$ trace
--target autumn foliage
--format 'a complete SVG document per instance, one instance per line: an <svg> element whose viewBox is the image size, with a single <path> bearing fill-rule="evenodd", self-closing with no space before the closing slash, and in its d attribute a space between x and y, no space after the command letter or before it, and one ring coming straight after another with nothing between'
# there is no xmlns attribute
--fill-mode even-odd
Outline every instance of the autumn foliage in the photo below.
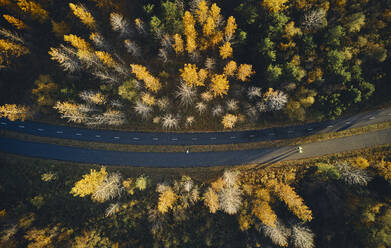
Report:
<svg viewBox="0 0 391 248"><path fill-rule="evenodd" d="M74 187L71 189L70 193L74 196L84 197L93 194L98 188L102 183L107 176L107 172L105 168L103 167L98 171L97 171L93 169L90 170L90 173L83 176L83 179L75 183Z"/></svg>
<svg viewBox="0 0 391 248"><path fill-rule="evenodd" d="M44 9L42 7L39 3L33 1L21 0L17 0L17 4L22 11L26 13L31 14L32 17L42 23L48 19L49 15L49 13Z"/></svg>
<svg viewBox="0 0 391 248"><path fill-rule="evenodd" d="M0 106L0 117L5 118L7 118L12 121L18 120L22 120L23 121L30 116L30 111L28 107L14 104L6 104L2 106Z"/></svg>
<svg viewBox="0 0 391 248"><path fill-rule="evenodd" d="M5 20L11 24L12 25L16 27L17 29L22 30L27 28L27 25L21 20L14 17L13 16L4 14L3 16Z"/></svg>
<svg viewBox="0 0 391 248"><path fill-rule="evenodd" d="M164 33L171 23L163 22L158 18L152 18L150 24L150 31L160 43L156 58L142 62L152 61L150 65L132 62L141 58L152 51L145 51L141 41L148 31L147 23L140 18L131 21L118 12L109 12L111 29L117 33L117 38L121 40L120 44L127 50L129 57L121 56L112 49L106 38L99 30L98 24L90 11L84 5L73 3L69 4L70 9L75 16L93 32L89 35L90 43L82 36L68 33L64 34L64 41L70 45L62 45L58 48L50 48L51 59L58 62L62 66L63 70L71 73L85 70L104 83L101 88L107 90L113 87L115 92L125 99L129 96L136 114L141 116L143 121L152 119L152 123L159 124L164 128L178 128L181 122L189 127L201 119L187 113L194 107L199 115L208 114L206 105L218 103L226 97L237 98L231 96L230 86L238 81L248 81L254 73L251 65L245 64L238 65L233 59L227 62L221 62L234 56L232 44L235 43L237 26L235 18L231 16L225 21L217 4L202 0L192 3L191 10L183 10L178 17L184 28L175 28L175 33ZM90 125L96 125L116 111L124 116L119 107L114 110L107 105L106 114L93 116L94 109L87 105L77 105L77 101L61 101L53 106L62 116L70 121ZM240 112L245 104L240 104L240 99L230 99L227 109L220 108L226 103L216 104L217 110L210 112L214 119L222 116L226 119L220 121L225 128L232 128L237 125L239 118L244 121L245 115L233 115L225 111ZM176 105L178 101L185 109L171 109L167 112L169 105ZM126 63L131 59L130 70ZM112 93L107 92L107 97L111 98ZM185 118L184 123L177 117ZM226 64L223 68L216 64ZM202 101L195 102L199 96ZM164 8L171 3L165 3ZM125 119L121 117L121 123Z"/></svg>
<svg viewBox="0 0 391 248"><path fill-rule="evenodd" d="M222 96L227 94L229 87L229 82L226 77L227 76L223 75L216 74L214 75L213 75L211 80L212 82L210 89L214 96L218 96L222 97Z"/></svg>
<svg viewBox="0 0 391 248"><path fill-rule="evenodd" d="M83 23L89 27L89 28L94 29L96 28L96 24L94 19L90 12L89 12L81 5L70 3L69 6L73 12L75 16L77 16Z"/></svg>
<svg viewBox="0 0 391 248"><path fill-rule="evenodd" d="M219 52L220 50L220 56L223 58L221 59L225 59L229 57L232 57L232 54L233 50L231 46L230 42L227 42L225 43L221 46Z"/></svg>
<svg viewBox="0 0 391 248"><path fill-rule="evenodd" d="M172 209L173 205L177 199L178 196L176 195L170 187L169 187L162 192L161 192L159 196L158 207L159 212L163 213L163 214L168 212L169 209Z"/></svg>
<svg viewBox="0 0 391 248"><path fill-rule="evenodd" d="M161 84L158 79L152 76L144 66L133 64L130 65L133 74L134 73L136 75L137 79L142 80L145 82L145 86L151 91L156 93L161 87Z"/></svg>

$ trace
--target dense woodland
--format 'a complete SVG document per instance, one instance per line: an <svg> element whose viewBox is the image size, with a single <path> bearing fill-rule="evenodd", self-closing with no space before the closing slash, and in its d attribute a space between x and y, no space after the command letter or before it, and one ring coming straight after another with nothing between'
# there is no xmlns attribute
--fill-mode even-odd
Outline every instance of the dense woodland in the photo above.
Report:
<svg viewBox="0 0 391 248"><path fill-rule="evenodd" d="M252 0L244 1L228 0L215 2L199 0L187 1L120 0L106 1L91 0L82 2L43 0L38 1L18 0L1 0L0 59L0 114L11 119L29 118L57 122L61 118L71 123L97 127L111 127L167 129L215 129L272 125L283 123L328 119L389 103L390 57L388 53L390 45L391 2L387 0L331 0Z"/></svg>
<svg viewBox="0 0 391 248"><path fill-rule="evenodd" d="M145 171L135 172L125 168L74 165L63 162L44 161L11 157L2 159L0 169L0 247L16 247L174 247L288 247L301 248L324 247L355 247L372 248L391 247L391 151L389 145L356 153L301 162L296 161L266 168L246 167L224 170L210 170L206 177L200 172L193 173L193 179L184 173L161 172L153 174Z"/></svg>
<svg viewBox="0 0 391 248"><path fill-rule="evenodd" d="M391 0L245 0L195 1L111 0L60 1L48 0L0 0L0 116L12 119L30 119L100 128L183 130L216 130L330 119L386 104L390 102L390 44ZM347 247L382 248L391 247L391 151L389 145L344 156L334 156L303 162L299 161L263 168L249 166L219 170L214 168L191 175L184 173L134 173L128 168L79 165L17 157L0 154L0 247L275 247L311 248L316 247Z"/></svg>

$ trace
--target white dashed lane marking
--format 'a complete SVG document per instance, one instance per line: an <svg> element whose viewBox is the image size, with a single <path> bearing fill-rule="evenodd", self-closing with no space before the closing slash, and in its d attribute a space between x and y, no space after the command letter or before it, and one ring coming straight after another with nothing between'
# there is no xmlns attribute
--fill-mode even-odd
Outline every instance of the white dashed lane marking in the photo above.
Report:
<svg viewBox="0 0 391 248"><path fill-rule="evenodd" d="M216 140L216 137L211 137L208 139L212 140Z"/></svg>
<svg viewBox="0 0 391 248"><path fill-rule="evenodd" d="M133 140L139 140L141 138L135 137L134 136Z"/></svg>
<svg viewBox="0 0 391 248"><path fill-rule="evenodd" d="M345 124L351 124L351 122L350 121L346 121Z"/></svg>
<svg viewBox="0 0 391 248"><path fill-rule="evenodd" d="M235 136L231 136L230 139L235 139L236 137Z"/></svg>
<svg viewBox="0 0 391 248"><path fill-rule="evenodd" d="M64 131L58 131L55 133L60 134L64 133L62 132Z"/></svg>
<svg viewBox="0 0 391 248"><path fill-rule="evenodd" d="M8 123L2 122L1 121L1 125L6 125Z"/></svg>
<svg viewBox="0 0 391 248"><path fill-rule="evenodd" d="M314 129L312 128L308 128L307 131L312 131Z"/></svg>
<svg viewBox="0 0 391 248"><path fill-rule="evenodd" d="M100 135L95 135L95 137L100 138L102 136Z"/></svg>
<svg viewBox="0 0 391 248"><path fill-rule="evenodd" d="M153 138L153 140L157 141L159 139L157 138Z"/></svg>
<svg viewBox="0 0 391 248"><path fill-rule="evenodd" d="M112 138L116 139L120 139L120 137L116 136Z"/></svg>
<svg viewBox="0 0 391 248"><path fill-rule="evenodd" d="M255 135L251 135L248 137L253 138L255 137Z"/></svg>
<svg viewBox="0 0 391 248"><path fill-rule="evenodd" d="M294 133L294 131L292 130L288 130L288 133Z"/></svg>
<svg viewBox="0 0 391 248"><path fill-rule="evenodd" d="M40 129L36 129L41 132L45 130L41 128L38 128Z"/></svg>
<svg viewBox="0 0 391 248"><path fill-rule="evenodd" d="M81 136L83 135L81 133L77 133L74 135Z"/></svg>
<svg viewBox="0 0 391 248"><path fill-rule="evenodd" d="M197 140L199 138L192 138L192 140Z"/></svg>
<svg viewBox="0 0 391 248"><path fill-rule="evenodd" d="M373 116L368 119L371 120L375 119L375 117Z"/></svg>
<svg viewBox="0 0 391 248"><path fill-rule="evenodd" d="M179 140L177 139L179 138L173 138L170 140L175 141Z"/></svg>
<svg viewBox="0 0 391 248"><path fill-rule="evenodd" d="M330 128L334 126L333 125L329 125L326 127Z"/></svg>
<svg viewBox="0 0 391 248"><path fill-rule="evenodd" d="M19 128L24 128L26 127L22 125L18 125Z"/></svg>
<svg viewBox="0 0 391 248"><path fill-rule="evenodd" d="M267 135L273 136L276 134L274 133L270 133Z"/></svg>

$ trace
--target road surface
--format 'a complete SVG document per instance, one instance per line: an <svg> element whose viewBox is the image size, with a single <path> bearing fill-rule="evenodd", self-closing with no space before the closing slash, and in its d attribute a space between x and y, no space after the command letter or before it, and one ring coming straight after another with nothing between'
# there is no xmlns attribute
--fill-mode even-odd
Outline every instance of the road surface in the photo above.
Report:
<svg viewBox="0 0 391 248"><path fill-rule="evenodd" d="M248 150L216 152L197 152L186 154L185 152L179 153L166 153L158 152L154 153L138 152L126 152L102 150L96 150L42 143L32 142L0 137L0 151L10 153L27 156L66 161L107 165L112 165L154 167L188 167L203 166L236 165L252 163L272 163L284 160L289 160L305 158L369 147L378 145L391 143L391 129L384 130L319 142L302 145L304 152L301 154L297 152L297 147L290 147Z"/></svg>
<svg viewBox="0 0 391 248"><path fill-rule="evenodd" d="M282 127L248 131L220 132L198 132L186 133L164 132L157 133L151 132L127 132L121 131L99 130L84 128L77 128L39 123L27 121L23 122L19 121L12 122L6 119L0 119L0 129L4 129L39 136L97 142L124 144L147 145L202 145L225 144L233 144L275 140L300 137L317 133L333 132L387 121L391 121L391 107L367 113L360 114L346 118L339 119L334 121L328 121L295 126Z"/></svg>

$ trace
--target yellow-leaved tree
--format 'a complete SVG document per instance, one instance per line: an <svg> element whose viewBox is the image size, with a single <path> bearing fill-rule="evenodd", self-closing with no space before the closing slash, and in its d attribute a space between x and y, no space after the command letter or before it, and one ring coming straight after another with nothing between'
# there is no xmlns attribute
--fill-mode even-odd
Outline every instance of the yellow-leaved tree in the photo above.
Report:
<svg viewBox="0 0 391 248"><path fill-rule="evenodd" d="M92 63L90 62L94 61L95 56L96 56L94 52L91 50L82 49L78 49L77 54L77 55L80 60L85 61L89 63Z"/></svg>
<svg viewBox="0 0 391 248"><path fill-rule="evenodd" d="M297 194L292 187L286 184L284 184L280 182L272 182L272 180L268 183L273 186L271 188L280 199L282 201L288 206L289 210L293 212L298 218L305 222L307 221L311 221L312 219L312 212L304 203L303 199L298 195Z"/></svg>
<svg viewBox="0 0 391 248"><path fill-rule="evenodd" d="M218 195L210 186L207 191L206 191L203 196L205 207L206 205L209 209L210 213L216 213L216 212L219 208L219 202Z"/></svg>
<svg viewBox="0 0 391 248"><path fill-rule="evenodd" d="M146 67L139 65L135 64L131 64L130 66L132 70L132 74L133 72L135 74L137 79L142 80L146 83L145 84L146 88L155 93L161 88L161 84L159 80L151 75L146 68Z"/></svg>
<svg viewBox="0 0 391 248"><path fill-rule="evenodd" d="M223 125L225 129L226 128L232 129L234 127L238 120L238 116L236 115L231 114L227 114L223 117L222 122Z"/></svg>
<svg viewBox="0 0 391 248"><path fill-rule="evenodd" d="M17 57L27 54L30 52L28 48L20 44L15 43L11 41L4 39L0 39L0 57L2 60L4 56L4 60L0 62L2 62L1 65L4 61L5 62L7 66L10 62L9 63L10 56Z"/></svg>
<svg viewBox="0 0 391 248"><path fill-rule="evenodd" d="M185 64L183 69L180 69L182 79L186 82L187 85L192 86L203 86L204 84L204 82L207 76L207 71L202 69L198 72L197 71L197 66L193 64Z"/></svg>
<svg viewBox="0 0 391 248"><path fill-rule="evenodd" d="M263 224L270 226L275 227L275 223L277 219L277 217L275 213L272 209L268 202L259 200L255 200L253 204L254 204L254 207L252 209L252 214L258 218Z"/></svg>
<svg viewBox="0 0 391 248"><path fill-rule="evenodd" d="M295 27L295 25L294 21L292 21L287 24L286 24L285 28L285 32L286 34L284 36L289 39L290 39L297 35L299 36L303 34L302 33L300 29L301 28Z"/></svg>
<svg viewBox="0 0 391 248"><path fill-rule="evenodd" d="M176 34L173 36L174 42L173 47L175 52L177 53L175 54L179 54L183 52L184 51L184 47L183 40L181 36L182 35Z"/></svg>
<svg viewBox="0 0 391 248"><path fill-rule="evenodd" d="M12 121L19 120L25 121L24 120L30 115L30 111L28 107L23 106L14 104L6 104L2 106L0 106L0 117L5 118L7 118Z"/></svg>
<svg viewBox="0 0 391 248"><path fill-rule="evenodd" d="M384 177L386 181L388 181L391 185L391 163L390 161L386 161L382 160L382 161L378 163L375 167L379 172L380 175Z"/></svg>
<svg viewBox="0 0 391 248"><path fill-rule="evenodd" d="M156 102L155 97L148 93L145 93L142 97L141 99L143 103L144 103L150 106L153 106L155 103Z"/></svg>
<svg viewBox="0 0 391 248"><path fill-rule="evenodd" d="M285 4L286 2L287 4L288 0L264 0L262 4L262 6L266 8L269 12L274 13L278 12L285 9L286 8Z"/></svg>
<svg viewBox="0 0 391 248"><path fill-rule="evenodd" d="M243 206L238 217L238 222L240 230L244 232L251 228L252 225L254 221L253 220L252 216L247 212L248 201L245 199L243 202Z"/></svg>
<svg viewBox="0 0 391 248"><path fill-rule="evenodd" d="M224 33L226 40L231 40L233 37L237 28L237 25L234 17L232 16L230 16L227 21L226 27L225 28Z"/></svg>
<svg viewBox="0 0 391 248"><path fill-rule="evenodd" d="M102 167L99 172L93 169L91 169L89 174L87 174L83 175L83 179L80 180L76 182L74 186L71 190L70 193L74 196L84 197L88 195L93 194L106 178L107 177L107 173L105 167Z"/></svg>
<svg viewBox="0 0 391 248"><path fill-rule="evenodd" d="M111 68L117 67L116 66L117 64L110 54L106 52L102 51L95 51L95 53L101 62L107 66Z"/></svg>
<svg viewBox="0 0 391 248"><path fill-rule="evenodd" d="M221 18L222 18L220 14L221 9L218 7L216 3L213 3L210 8L209 14L213 19L216 24L220 23L221 22Z"/></svg>
<svg viewBox="0 0 391 248"><path fill-rule="evenodd" d="M205 0L201 0L198 5L196 12L197 21L202 25L206 20L208 13L208 9L209 9L207 4Z"/></svg>
<svg viewBox="0 0 391 248"><path fill-rule="evenodd" d="M195 23L194 19L192 15L189 11L186 11L184 14L183 18L184 34L185 34L187 39L186 42L186 49L188 53L191 53L197 48L195 40L197 36L197 33L195 29Z"/></svg>
<svg viewBox="0 0 391 248"><path fill-rule="evenodd" d="M212 17L208 16L210 17L207 17L205 24L203 26L203 32L204 36L210 36L214 33L215 29L215 23Z"/></svg>
<svg viewBox="0 0 391 248"><path fill-rule="evenodd" d="M210 85L210 89L212 93L215 97L218 96L222 97L222 96L227 94L229 89L229 82L226 77L225 75L215 74L214 76L213 74L212 80L211 78L212 84Z"/></svg>
<svg viewBox="0 0 391 248"><path fill-rule="evenodd" d="M209 46L214 47L216 46L223 41L224 38L223 33L222 31L218 31L210 38L209 42Z"/></svg>
<svg viewBox="0 0 391 248"><path fill-rule="evenodd" d="M80 107L76 104L69 102L63 102L57 101L57 103L52 107L55 109L61 114L61 118L67 118L69 122L70 121L77 123L81 123L85 120L86 116L86 114L84 112L80 110Z"/></svg>
<svg viewBox="0 0 391 248"><path fill-rule="evenodd" d="M76 35L71 34L67 35L64 35L64 41L70 42L72 46L73 46L78 49L83 50L91 50L91 47L89 43L82 38L81 38Z"/></svg>
<svg viewBox="0 0 391 248"><path fill-rule="evenodd" d="M61 231L60 226L59 224L55 226L49 226L42 229L33 228L28 230L24 236L25 239L29 241L27 248L52 248L56 246L54 244L56 239L59 234L63 236L65 238L71 238L69 237L71 233L72 232L67 232L64 227ZM65 232L60 234L60 233L63 229Z"/></svg>
<svg viewBox="0 0 391 248"><path fill-rule="evenodd" d="M200 69L198 72L198 79L200 84L204 85L205 80L207 79L209 74L207 70L205 69Z"/></svg>
<svg viewBox="0 0 391 248"><path fill-rule="evenodd" d="M5 20L16 28L20 30L26 29L27 27L27 25L21 20L12 16L4 14L3 16Z"/></svg>
<svg viewBox="0 0 391 248"><path fill-rule="evenodd" d="M78 17L81 21L83 23L89 27L89 28L94 29L96 28L96 23L93 17L89 11L87 11L85 7L79 4L68 3L74 15Z"/></svg>
<svg viewBox="0 0 391 248"><path fill-rule="evenodd" d="M22 11L31 15L33 19L37 20L42 23L48 19L49 15L47 11L41 7L41 5L33 1L21 0L17 0L17 4Z"/></svg>
<svg viewBox="0 0 391 248"><path fill-rule="evenodd" d="M224 68L224 74L228 76L234 76L237 69L237 64L236 62L231 60L227 64Z"/></svg>
<svg viewBox="0 0 391 248"><path fill-rule="evenodd" d="M220 48L219 53L220 51L220 56L224 59L229 58L227 57L232 57L232 54L233 50L231 46L231 43L229 42L225 42Z"/></svg>
<svg viewBox="0 0 391 248"><path fill-rule="evenodd" d="M174 204L176 201L178 197L172 189L171 187L167 186L167 187L164 191L160 193L157 207L159 212L165 214L163 213L167 213L169 209L172 209Z"/></svg>
<svg viewBox="0 0 391 248"><path fill-rule="evenodd" d="M268 190L260 187L260 185L255 185L253 195L255 198L252 203L252 207L251 211L253 215L257 217L263 224L270 226L275 227L275 223L277 219L277 215L275 213L272 209L269 203L271 199L271 198L270 194Z"/></svg>
<svg viewBox="0 0 391 248"><path fill-rule="evenodd" d="M252 71L252 65L246 64L241 64L238 69L237 76L238 79L244 82L248 80L251 75L255 73L255 71Z"/></svg>

